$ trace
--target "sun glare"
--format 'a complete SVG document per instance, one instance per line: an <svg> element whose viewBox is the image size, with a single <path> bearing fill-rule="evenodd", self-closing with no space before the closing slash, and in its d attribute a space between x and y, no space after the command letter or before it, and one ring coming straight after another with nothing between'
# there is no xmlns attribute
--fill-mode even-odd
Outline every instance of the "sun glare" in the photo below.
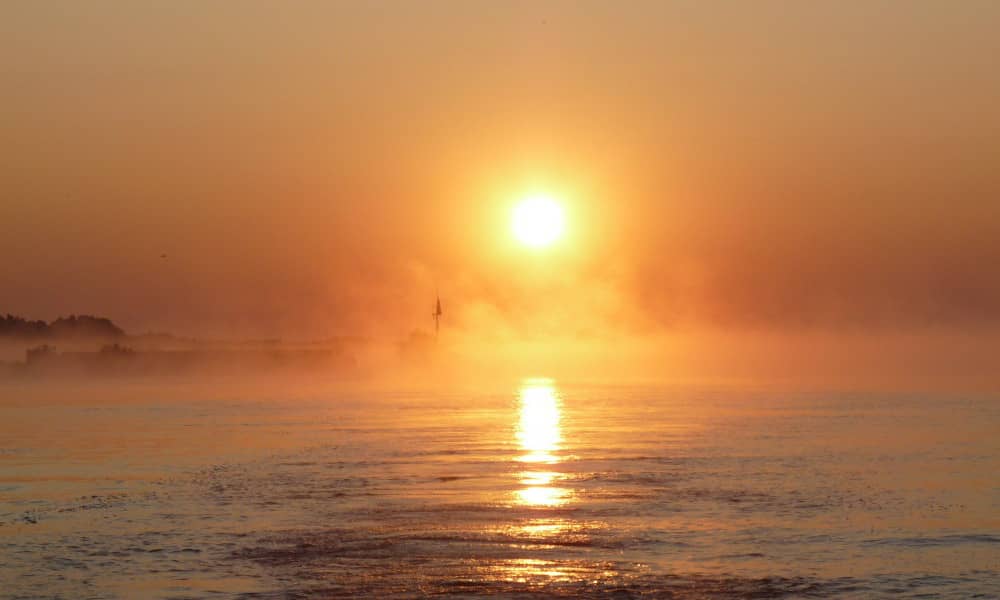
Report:
<svg viewBox="0 0 1000 600"><path fill-rule="evenodd" d="M512 225L513 232L518 241L527 246L535 248L539 248L551 245L562 235L564 227L564 217L562 207L550 197L541 195L536 195L524 199L516 205L513 212Z"/></svg>

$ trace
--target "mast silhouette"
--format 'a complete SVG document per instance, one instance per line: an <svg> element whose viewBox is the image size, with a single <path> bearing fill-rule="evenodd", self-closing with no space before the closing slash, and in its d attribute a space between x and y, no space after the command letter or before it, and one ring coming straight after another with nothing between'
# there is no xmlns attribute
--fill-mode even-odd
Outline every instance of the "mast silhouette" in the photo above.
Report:
<svg viewBox="0 0 1000 600"><path fill-rule="evenodd" d="M443 314L442 307L439 294L436 300L436 305L434 310L433 315L435 322L435 338L439 337L439 332L440 318Z"/></svg>

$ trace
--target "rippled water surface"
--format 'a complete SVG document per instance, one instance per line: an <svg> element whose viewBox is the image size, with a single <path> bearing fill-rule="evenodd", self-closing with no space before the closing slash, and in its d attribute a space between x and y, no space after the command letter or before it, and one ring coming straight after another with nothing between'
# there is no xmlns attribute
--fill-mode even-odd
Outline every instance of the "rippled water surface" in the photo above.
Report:
<svg viewBox="0 0 1000 600"><path fill-rule="evenodd" d="M499 387L437 391L259 390L226 391L180 386L0 387L0 597L296 598L301 597L581 597L752 598L803 597L1000 597L1000 403L995 397L763 392L743 390L582 386L537 378Z"/></svg>

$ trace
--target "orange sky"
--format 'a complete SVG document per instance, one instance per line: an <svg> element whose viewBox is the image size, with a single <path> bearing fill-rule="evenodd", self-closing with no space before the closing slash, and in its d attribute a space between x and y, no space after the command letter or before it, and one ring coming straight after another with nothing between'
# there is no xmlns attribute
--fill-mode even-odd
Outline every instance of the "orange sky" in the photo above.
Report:
<svg viewBox="0 0 1000 600"><path fill-rule="evenodd" d="M319 337L346 333L393 337L427 326L435 289L441 289L449 328L523 335L731 331L980 331L1000 326L1000 74L1000 3L967 2L742 3L488 2L9 2L0 21L0 132L1 311L48 319L73 312L107 315L130 331L166 330L189 335ZM568 236L552 250L531 252L512 244L506 219L514 200L538 190L564 199Z"/></svg>

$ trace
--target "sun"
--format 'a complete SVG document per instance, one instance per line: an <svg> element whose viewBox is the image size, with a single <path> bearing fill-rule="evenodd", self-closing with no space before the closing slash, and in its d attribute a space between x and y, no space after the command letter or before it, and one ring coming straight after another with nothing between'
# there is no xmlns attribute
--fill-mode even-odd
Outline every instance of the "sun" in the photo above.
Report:
<svg viewBox="0 0 1000 600"><path fill-rule="evenodd" d="M565 222L562 208L559 203L547 196L541 195L534 195L521 200L514 208L512 218L512 226L513 234L520 243L533 248L539 248L549 246L560 238L563 233Z"/></svg>

